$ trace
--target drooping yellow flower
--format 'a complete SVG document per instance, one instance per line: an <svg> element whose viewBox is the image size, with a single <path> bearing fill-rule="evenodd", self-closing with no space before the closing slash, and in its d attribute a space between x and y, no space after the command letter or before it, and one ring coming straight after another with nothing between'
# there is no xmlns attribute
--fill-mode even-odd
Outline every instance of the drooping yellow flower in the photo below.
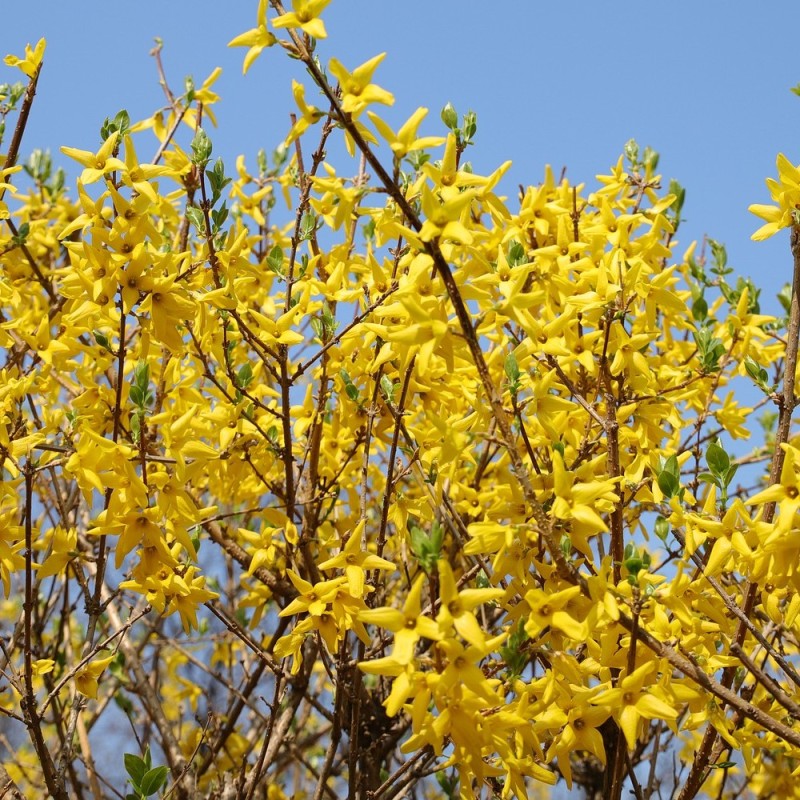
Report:
<svg viewBox="0 0 800 800"><path fill-rule="evenodd" d="M620 680L618 686L602 691L595 697L591 699L591 703L608 708L617 721L624 734L629 748L634 749L639 735L641 721L645 719L655 719L674 720L678 715L678 711L662 699L663 692L660 686L646 686L645 682L657 665L650 660Z"/></svg>
<svg viewBox="0 0 800 800"><path fill-rule="evenodd" d="M99 686L98 680L101 674L112 661L114 657L113 655L102 659L98 659L90 662L83 667L76 674L74 679L77 691L89 698L96 698Z"/></svg>
<svg viewBox="0 0 800 800"><path fill-rule="evenodd" d="M287 146L304 133L310 126L316 124L325 114L314 105L309 106L305 99L305 88L303 84L293 80L292 85L293 95L296 103L301 113L301 115L293 126L285 142Z"/></svg>
<svg viewBox="0 0 800 800"><path fill-rule="evenodd" d="M748 502L751 505L761 505L772 502L778 504L780 513L776 526L776 533L787 533L793 524L796 512L800 509L800 453L796 448L783 443L785 454L779 482L774 484L751 497Z"/></svg>
<svg viewBox="0 0 800 800"><path fill-rule="evenodd" d="M800 208L800 169L791 163L785 155L781 153L777 156L776 163L778 174L778 180L771 178L766 179L766 183L772 197L777 205L754 204L749 205L749 211L767 222L750 237L754 240L759 241L769 238L782 229L798 224Z"/></svg>
<svg viewBox="0 0 800 800"><path fill-rule="evenodd" d="M358 618L363 622L375 624L395 634L393 656L394 663L401 665L409 664L413 661L416 644L422 638L434 640L441 638L440 627L432 619L421 614L421 595L425 580L425 575L421 574L415 580L408 593L402 610L386 607L362 610Z"/></svg>
<svg viewBox="0 0 800 800"><path fill-rule="evenodd" d="M327 35L323 21L318 17L330 2L330 0L292 0L293 11L280 15L273 20L273 25L276 29L283 28L298 28L308 35L318 39L325 39Z"/></svg>
<svg viewBox="0 0 800 800"><path fill-rule="evenodd" d="M257 26L237 36L228 43L228 47L249 47L244 59L242 73L246 73L258 57L264 48L272 46L277 40L273 33L267 30L267 21L266 14L267 0L259 0L257 15Z"/></svg>
<svg viewBox="0 0 800 800"><path fill-rule="evenodd" d="M452 626L467 642L478 648L485 647L486 637L474 613L474 609L480 605L501 598L505 592L501 589L482 588L458 590L453 572L448 562L440 559L438 566L440 589L441 608L437 616L437 621L442 629L446 630Z"/></svg>

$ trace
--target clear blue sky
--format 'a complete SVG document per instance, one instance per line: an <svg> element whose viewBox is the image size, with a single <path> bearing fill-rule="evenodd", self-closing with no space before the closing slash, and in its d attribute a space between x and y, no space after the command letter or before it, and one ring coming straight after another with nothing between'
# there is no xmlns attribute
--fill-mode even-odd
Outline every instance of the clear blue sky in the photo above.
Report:
<svg viewBox="0 0 800 800"><path fill-rule="evenodd" d="M399 124L420 104L432 110L424 133L433 133L442 105L451 100L460 112L472 107L478 114L478 140L469 155L477 171L487 171L508 158L515 163L504 190L512 194L517 183L538 183L545 163L567 168L571 178L591 181L613 163L630 137L659 150L664 179L675 177L688 189L680 247L705 233L727 244L731 265L763 286L766 311L778 309L771 296L791 274L787 234L758 245L748 239L759 223L746 209L750 202L768 202L763 178L774 173L777 151L800 163L800 101L788 89L800 81L796 41L800 12L797 0L753 3L744 0L627 4L527 1L480 3L469 0L334 0L323 15L330 37L319 45L323 63L333 54L351 67L382 51L389 52L375 80L395 94L396 102L385 118ZM23 150L68 145L96 149L100 122L123 107L137 120L164 103L149 53L155 35L164 38L164 61L173 87L181 89L183 76L192 72L198 85L217 64L224 69L216 88L222 96L213 144L232 168L234 155L245 152L251 165L259 146L271 150L286 134L291 109L291 77L304 78L302 69L277 48L266 51L244 79L240 73L244 49L226 49L228 40L255 24L256 0L222 3L205 0L143 0L134 6L87 0L76 3L6 2L0 32L0 53L21 53L26 42L48 37L45 67Z"/></svg>

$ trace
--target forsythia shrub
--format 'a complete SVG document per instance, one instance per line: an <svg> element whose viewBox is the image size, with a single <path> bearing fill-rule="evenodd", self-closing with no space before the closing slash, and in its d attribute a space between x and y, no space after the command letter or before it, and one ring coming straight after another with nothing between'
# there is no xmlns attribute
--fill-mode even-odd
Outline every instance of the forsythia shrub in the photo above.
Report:
<svg viewBox="0 0 800 800"><path fill-rule="evenodd" d="M45 41L4 62L26 80L0 87L7 142L0 160L0 575L5 599L0 608L0 783L10 796L232 798L546 797L558 781L594 797L710 796L800 797L800 441L792 427L800 306L800 171L781 155L769 188L775 204L751 209L766 222L755 239L790 228L795 272L784 319L761 315L756 285L731 276L722 244L676 250L683 191L676 182L663 191L655 152L630 144L593 190L552 174L510 199L497 194L508 163L486 176L475 174L463 158L476 133L476 117L445 106L437 137L419 133L427 111L418 108L396 132L379 116L393 96L377 83L382 54L359 66L313 57L327 0L293 0L292 10L260 0L256 27L230 42L246 48L245 72L275 44L303 63L310 77L294 83L295 125L275 154L224 165L209 136L217 71L148 119L133 123L124 111L104 122L99 143L60 150L80 170L73 190L45 152L21 156L21 141L45 53ZM757 448L736 457L730 443L762 430Z"/></svg>

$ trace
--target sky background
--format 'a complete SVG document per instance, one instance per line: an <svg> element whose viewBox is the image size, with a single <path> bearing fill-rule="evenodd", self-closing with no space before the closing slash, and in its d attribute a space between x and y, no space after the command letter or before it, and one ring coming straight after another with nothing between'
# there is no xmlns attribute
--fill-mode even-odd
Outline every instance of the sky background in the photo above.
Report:
<svg viewBox="0 0 800 800"><path fill-rule="evenodd" d="M501 187L512 196L518 183L539 183L546 163L593 187L595 174L607 172L630 137L659 151L665 184L674 176L688 190L678 250L707 234L727 245L730 265L763 287L762 309L777 313L776 291L792 276L787 232L763 244L749 241L760 222L746 210L751 202L769 202L763 178L773 174L778 151L800 163L800 99L788 90L800 81L796 41L800 10L797 0L755 3L738 0L675 0L671 3L614 4L590 2L498 2L492 5L465 0L334 0L323 14L329 36L318 47L323 64L334 54L351 69L381 51L389 53L373 79L396 96L395 106L381 113L390 124L400 125L420 105L432 110L421 132L440 134L439 110L450 100L461 114L470 107L478 113L478 137L468 154L477 172L487 173L509 158L514 165ZM216 65L224 70L214 88L223 99L216 107L219 129L210 131L216 152L232 170L236 154L244 153L253 167L259 147L271 152L288 131L292 78L305 79L303 68L277 48L266 50L244 78L240 72L245 49L227 49L228 40L255 25L257 0L238 0L223 5L207 0L139 1L135 8L91 0L5 3L0 52L21 54L25 44L45 35L49 48L22 151L66 145L96 150L103 119L126 107L134 121L148 116L164 102L150 51L156 35L164 40L163 60L172 89L182 92L184 75L192 74L198 87ZM78 167L58 153L73 182ZM136 146L142 161L150 156L145 138ZM2 67L0 80L16 80L17 71ZM316 89L306 95L314 103Z"/></svg>

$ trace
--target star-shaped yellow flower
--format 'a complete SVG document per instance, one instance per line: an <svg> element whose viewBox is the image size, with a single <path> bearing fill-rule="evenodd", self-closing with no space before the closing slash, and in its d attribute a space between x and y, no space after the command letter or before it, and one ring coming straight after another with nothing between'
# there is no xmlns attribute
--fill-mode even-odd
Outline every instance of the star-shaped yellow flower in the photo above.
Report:
<svg viewBox="0 0 800 800"><path fill-rule="evenodd" d="M237 36L228 43L228 47L240 47L244 46L249 48L245 56L243 64L243 75L247 72L264 48L272 46L277 40L275 36L267 30L266 8L268 0L260 0L257 13L258 26Z"/></svg>
<svg viewBox="0 0 800 800"><path fill-rule="evenodd" d="M772 198L778 205L753 204L749 206L749 211L767 222L750 237L755 241L759 241L769 238L782 229L797 224L800 207L800 170L788 160L784 154L778 154L776 161L778 172L778 180L771 178L765 179Z"/></svg>
<svg viewBox="0 0 800 800"><path fill-rule="evenodd" d="M99 150L95 153L70 147L60 147L63 153L77 161L85 167L80 177L80 181L85 185L95 182L105 174L115 170L126 171L126 164L114 155L115 148L120 134L116 130L108 137Z"/></svg>
<svg viewBox="0 0 800 800"><path fill-rule="evenodd" d="M323 22L318 16L330 2L330 0L292 0L293 12L284 13L273 20L273 27L278 28L298 28L308 35L318 39L326 38L327 34Z"/></svg>

